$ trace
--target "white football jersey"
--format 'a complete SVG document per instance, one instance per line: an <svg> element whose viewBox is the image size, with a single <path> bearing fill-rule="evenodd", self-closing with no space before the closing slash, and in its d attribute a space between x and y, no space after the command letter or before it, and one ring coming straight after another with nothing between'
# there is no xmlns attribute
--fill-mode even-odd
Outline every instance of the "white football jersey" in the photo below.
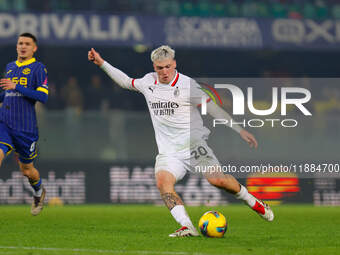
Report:
<svg viewBox="0 0 340 255"><path fill-rule="evenodd" d="M203 126L203 121L197 106L201 103L202 97L206 95L201 89L199 84L189 77L177 72L173 80L168 84L160 84L156 72L146 74L142 79L131 79L131 84L129 89L136 90L140 92L144 95L147 102L153 125L158 149L160 154L177 154L183 157L188 157L187 153L191 147L203 140L207 139L210 132L207 128Z"/></svg>

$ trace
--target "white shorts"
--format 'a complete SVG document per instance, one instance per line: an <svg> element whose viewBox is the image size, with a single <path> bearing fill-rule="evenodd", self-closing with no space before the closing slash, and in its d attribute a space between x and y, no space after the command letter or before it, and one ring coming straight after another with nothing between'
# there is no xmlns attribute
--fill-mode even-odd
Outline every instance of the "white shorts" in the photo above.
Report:
<svg viewBox="0 0 340 255"><path fill-rule="evenodd" d="M189 171L193 173L202 173L201 169L206 169L207 166L215 166L220 164L213 152L208 146L205 141L193 147L185 153L181 153L180 155L170 154L158 154L156 158L155 169L155 173L162 170L167 171L174 175L177 181L181 180L185 175Z"/></svg>

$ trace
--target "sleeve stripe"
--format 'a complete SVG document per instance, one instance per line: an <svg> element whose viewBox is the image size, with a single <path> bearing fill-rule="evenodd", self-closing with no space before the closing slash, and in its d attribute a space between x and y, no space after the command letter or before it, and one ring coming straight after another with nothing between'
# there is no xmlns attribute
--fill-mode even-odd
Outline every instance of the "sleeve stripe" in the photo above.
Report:
<svg viewBox="0 0 340 255"><path fill-rule="evenodd" d="M132 79L132 85L135 89L135 87L134 83L135 79Z"/></svg>
<svg viewBox="0 0 340 255"><path fill-rule="evenodd" d="M42 87L39 87L35 90L40 91L48 95L48 90Z"/></svg>
<svg viewBox="0 0 340 255"><path fill-rule="evenodd" d="M206 103L208 103L213 99L210 98L209 97L206 101ZM197 107L201 107L202 104L198 104Z"/></svg>

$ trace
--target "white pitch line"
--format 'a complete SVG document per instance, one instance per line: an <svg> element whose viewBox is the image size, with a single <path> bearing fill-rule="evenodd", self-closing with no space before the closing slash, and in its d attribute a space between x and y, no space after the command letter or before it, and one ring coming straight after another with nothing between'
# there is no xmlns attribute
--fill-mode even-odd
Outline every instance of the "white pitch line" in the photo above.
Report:
<svg viewBox="0 0 340 255"><path fill-rule="evenodd" d="M129 251L129 250L124 251L114 250L85 249L77 248L58 248L38 247L23 247L17 246L19 247L13 246L0 246L0 249L7 249L28 250L34 250L55 251L62 251L79 252L83 252L100 253L106 253L127 254L149 254L170 255L219 255L217 254L198 253L192 252L174 252L154 251L133 250Z"/></svg>

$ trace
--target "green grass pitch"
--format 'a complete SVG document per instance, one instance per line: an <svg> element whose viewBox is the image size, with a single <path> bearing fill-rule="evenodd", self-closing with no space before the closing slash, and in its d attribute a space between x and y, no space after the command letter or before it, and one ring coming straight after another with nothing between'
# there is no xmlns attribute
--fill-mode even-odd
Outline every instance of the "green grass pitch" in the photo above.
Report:
<svg viewBox="0 0 340 255"><path fill-rule="evenodd" d="M235 205L219 207L187 207L193 221L197 225L200 216L205 212L212 209L221 211L226 217L228 222L228 229L224 238L216 239L202 237L173 239L167 236L179 227L164 206L133 205L95 205L52 207L46 207L40 216L34 217L30 215L30 210L28 206L4 206L0 207L0 254L21 255L60 255L77 254L81 255L114 254L196 255L280 254L340 254L340 207L317 207L306 205L287 205L273 207L276 219L271 223L265 222L248 208L242 205Z"/></svg>

